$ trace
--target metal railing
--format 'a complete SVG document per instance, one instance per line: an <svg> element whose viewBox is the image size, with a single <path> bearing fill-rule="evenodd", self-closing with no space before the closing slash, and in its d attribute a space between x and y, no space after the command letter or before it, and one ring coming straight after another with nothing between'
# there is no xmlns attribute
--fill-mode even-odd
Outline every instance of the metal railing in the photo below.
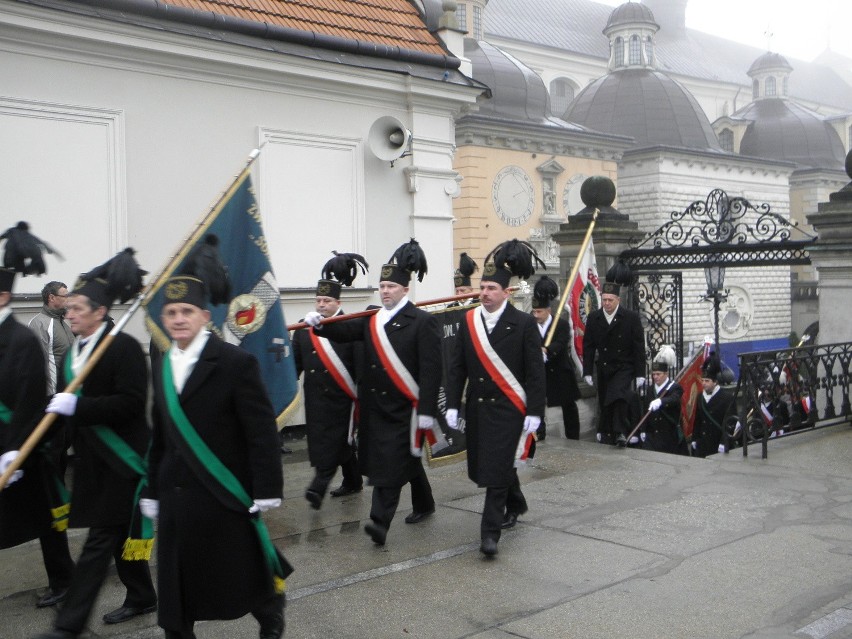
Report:
<svg viewBox="0 0 852 639"><path fill-rule="evenodd" d="M743 449L743 455L747 457L749 443L762 445L762 458L768 458L768 440L777 437L785 437L849 421L852 414L849 392L852 343L837 343L739 354L740 377L735 392L738 416L729 420L723 433L723 441L728 451L732 442L740 439ZM735 439L734 435L737 419L741 427Z"/></svg>

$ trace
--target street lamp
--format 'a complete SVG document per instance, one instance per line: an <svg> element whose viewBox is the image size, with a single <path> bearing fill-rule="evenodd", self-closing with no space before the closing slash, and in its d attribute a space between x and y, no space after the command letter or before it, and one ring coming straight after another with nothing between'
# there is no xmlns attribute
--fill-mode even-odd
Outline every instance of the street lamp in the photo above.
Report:
<svg viewBox="0 0 852 639"><path fill-rule="evenodd" d="M721 361L719 330L719 322L720 306L723 301L727 300L728 294L724 289L725 267L715 265L704 267L705 276L707 287L707 293L704 299L713 302L714 320L714 333L716 357Z"/></svg>

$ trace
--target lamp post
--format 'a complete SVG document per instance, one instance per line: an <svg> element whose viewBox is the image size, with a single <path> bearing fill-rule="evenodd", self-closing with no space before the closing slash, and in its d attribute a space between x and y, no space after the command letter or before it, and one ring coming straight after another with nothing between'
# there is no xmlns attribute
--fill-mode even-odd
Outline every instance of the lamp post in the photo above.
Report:
<svg viewBox="0 0 852 639"><path fill-rule="evenodd" d="M707 287L707 293L704 299L713 302L714 322L714 334L716 357L721 361L719 330L719 322L720 306L723 301L727 300L728 294L724 289L725 267L715 265L704 267L705 276Z"/></svg>

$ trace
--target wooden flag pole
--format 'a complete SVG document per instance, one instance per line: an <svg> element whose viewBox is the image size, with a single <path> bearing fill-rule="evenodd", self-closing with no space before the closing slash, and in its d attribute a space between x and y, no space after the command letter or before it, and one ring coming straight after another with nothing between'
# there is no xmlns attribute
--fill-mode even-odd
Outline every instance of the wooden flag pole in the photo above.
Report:
<svg viewBox="0 0 852 639"><path fill-rule="evenodd" d="M549 346L553 338L558 320L564 307L573 285L574 280L577 276L580 264L589 244L591 240L593 230L599 213L599 209L595 207L590 224L585 236L579 252L566 283L560 303L551 323L544 345L545 349Z"/></svg>

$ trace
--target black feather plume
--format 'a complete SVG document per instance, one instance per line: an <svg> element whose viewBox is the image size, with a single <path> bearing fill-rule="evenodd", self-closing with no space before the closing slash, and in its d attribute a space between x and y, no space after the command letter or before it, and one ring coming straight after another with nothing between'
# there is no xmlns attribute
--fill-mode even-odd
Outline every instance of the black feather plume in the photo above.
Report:
<svg viewBox="0 0 852 639"><path fill-rule="evenodd" d="M208 234L201 243L197 244L181 267L181 274L194 276L203 282L210 297L210 303L214 305L228 303L231 298L231 285L227 268L222 261L218 250L219 238L213 234Z"/></svg>
<svg viewBox="0 0 852 639"><path fill-rule="evenodd" d="M411 273L418 273L418 281L422 282L423 278L427 273L428 267L426 257L419 244L413 237L409 242L400 246L394 253L391 258L391 263L395 263L401 268Z"/></svg>
<svg viewBox="0 0 852 639"><path fill-rule="evenodd" d="M362 273L366 274L368 270L369 266L364 257L358 254L352 253L340 253L332 250L334 257L327 261L322 270L322 278L330 280L335 280L346 286L352 286L358 272L359 266Z"/></svg>
<svg viewBox="0 0 852 639"><path fill-rule="evenodd" d="M15 227L11 227L0 236L0 240L6 239L3 267L12 269L25 276L30 274L41 275L47 272L43 256L43 251L56 255L61 258L58 252L45 242L29 232L29 224L21 220Z"/></svg>
<svg viewBox="0 0 852 639"><path fill-rule="evenodd" d="M106 281L106 290L111 299L117 299L122 303L126 302L137 294L143 287L143 277L148 272L140 268L134 257L135 251L128 247L103 264L82 275L80 280L87 281L98 279Z"/></svg>
<svg viewBox="0 0 852 639"><path fill-rule="evenodd" d="M493 249L485 259L486 263L492 256L496 268L504 268L521 279L527 279L535 273L536 264L546 269L546 264L539 258L534 248L526 242L514 239L502 243Z"/></svg>
<svg viewBox="0 0 852 639"><path fill-rule="evenodd" d="M533 292L533 296L541 302L541 306L544 307L549 306L552 301L553 300L558 297L559 293L558 285L552 279L545 275L540 278L535 284Z"/></svg>
<svg viewBox="0 0 852 639"><path fill-rule="evenodd" d="M467 255L466 251L460 254L458 272L465 277L470 277L478 268L478 266L474 260Z"/></svg>
<svg viewBox="0 0 852 639"><path fill-rule="evenodd" d="M620 259L606 272L606 281L616 283L622 286L630 286L632 279L632 272L630 266Z"/></svg>

